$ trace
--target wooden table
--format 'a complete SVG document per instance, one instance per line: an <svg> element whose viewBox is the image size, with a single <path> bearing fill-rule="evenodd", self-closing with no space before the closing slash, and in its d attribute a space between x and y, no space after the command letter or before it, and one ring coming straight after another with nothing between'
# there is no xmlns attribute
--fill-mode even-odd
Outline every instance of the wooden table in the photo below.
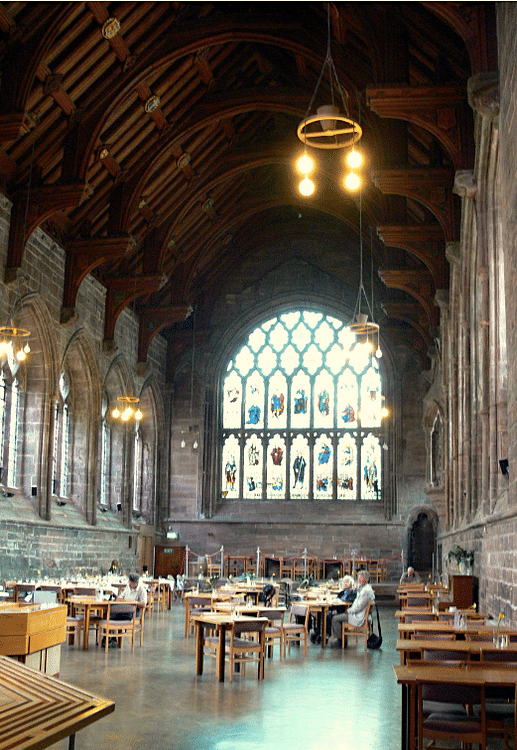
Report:
<svg viewBox="0 0 517 750"><path fill-rule="evenodd" d="M83 633L83 650L88 650L88 646L90 621L90 616L92 612L102 615L106 614L109 602L108 600L103 600L99 601L96 597L90 596L73 596L67 599L67 602L74 606L78 606L84 608Z"/></svg>
<svg viewBox="0 0 517 750"><path fill-rule="evenodd" d="M115 707L114 702L100 697L25 666L7 657L0 656L0 750L41 750L54 744L64 738L69 737L69 750L75 748L75 736L76 732L112 712Z"/></svg>
<svg viewBox="0 0 517 750"><path fill-rule="evenodd" d="M458 640L409 639L404 638L397 640L396 648L400 654L400 664L407 664L408 658L418 658L422 659L424 651L428 650L439 651L453 651L460 652L464 657L466 661L475 661L479 662L482 653L501 653L501 650L489 642ZM504 650L505 653L514 654L517 663L517 643L511 642Z"/></svg>
<svg viewBox="0 0 517 750"><path fill-rule="evenodd" d="M457 636L466 637L466 634L493 635L494 629L493 625L486 624L481 621L468 621L465 628L455 628L453 622L437 621L426 621L428 622L400 623L398 626L399 637L404 638L410 638L415 631L422 633L453 633ZM499 631L499 635L516 635L516 631L506 626L500 626Z"/></svg>
<svg viewBox="0 0 517 750"><path fill-rule="evenodd" d="M460 668L456 667L429 666L409 666L397 665L393 667L398 683L402 686L402 727L401 750L416 750L417 704L417 684L427 681L448 684L453 683L461 685L477 685L505 687L515 688L517 680L517 670L501 667L499 663L494 666L467 664Z"/></svg>
<svg viewBox="0 0 517 750"><path fill-rule="evenodd" d="M309 608L311 614L318 614L321 618L321 647L326 648L327 616L329 608L338 606L345 611L351 604L335 597L332 598L306 599L305 602Z"/></svg>
<svg viewBox="0 0 517 750"><path fill-rule="evenodd" d="M406 622L406 618L420 615L431 616L433 621L450 621L454 620L454 612L438 611L434 610L430 607L406 607L395 612L395 616L401 622ZM457 610L461 616L470 621L476 620L479 621L486 621L490 617L485 613L479 613L471 609L465 610Z"/></svg>
<svg viewBox="0 0 517 750"><path fill-rule="evenodd" d="M203 675L204 637L205 629L215 630L219 640L218 657L216 661L216 675L219 682L224 682L225 662L225 640L227 628L233 624L235 617L226 613L206 612L192 615L196 628L196 675ZM256 621L257 617L249 617L239 616L239 620L249 620ZM265 634L263 631L260 635L262 643L265 649Z"/></svg>

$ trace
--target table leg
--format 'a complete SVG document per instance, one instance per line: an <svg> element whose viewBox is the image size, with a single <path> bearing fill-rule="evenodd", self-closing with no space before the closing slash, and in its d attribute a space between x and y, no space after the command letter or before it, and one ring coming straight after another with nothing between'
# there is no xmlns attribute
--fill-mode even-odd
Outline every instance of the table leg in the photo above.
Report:
<svg viewBox="0 0 517 750"><path fill-rule="evenodd" d="M225 638L226 628L224 623L218 624L218 633L219 641L218 645L217 670L217 678L219 682L224 682L225 661Z"/></svg>
<svg viewBox="0 0 517 750"><path fill-rule="evenodd" d="M75 733L69 736L69 741L68 750L74 750L75 748Z"/></svg>
<svg viewBox="0 0 517 750"><path fill-rule="evenodd" d="M196 620L195 626L196 648L196 675L202 675L203 671L203 661L204 639L204 633L203 624Z"/></svg>
<svg viewBox="0 0 517 750"><path fill-rule="evenodd" d="M322 648L326 648L326 644L327 616L328 607L323 607L321 613L322 622L321 625L321 634L322 638L321 645Z"/></svg>
<svg viewBox="0 0 517 750"><path fill-rule="evenodd" d="M90 605L87 604L85 607L83 625L83 650L88 650L89 644L89 633L90 611Z"/></svg>

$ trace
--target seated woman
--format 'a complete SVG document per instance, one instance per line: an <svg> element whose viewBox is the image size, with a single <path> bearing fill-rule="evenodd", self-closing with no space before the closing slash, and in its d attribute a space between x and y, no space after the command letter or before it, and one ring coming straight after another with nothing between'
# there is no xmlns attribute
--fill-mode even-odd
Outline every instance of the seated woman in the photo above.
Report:
<svg viewBox="0 0 517 750"><path fill-rule="evenodd" d="M375 601L375 594L369 582L369 572L361 570L358 574L358 583L357 596L352 604L344 614L337 614L333 617L331 626L332 636L328 644L332 648L341 648L341 638L342 622L348 622L355 627L359 627L364 624L366 610L369 603Z"/></svg>
<svg viewBox="0 0 517 750"><path fill-rule="evenodd" d="M357 592L354 585L354 578L350 575L345 575L341 581L341 587L337 597L339 599L344 603L342 606L337 604L332 606L327 613L326 630L327 634L330 633L332 618L337 614L345 611L346 609L345 603L350 603L354 601L357 595ZM321 642L320 624L319 619L316 619L314 629L310 637L312 643L317 643Z"/></svg>

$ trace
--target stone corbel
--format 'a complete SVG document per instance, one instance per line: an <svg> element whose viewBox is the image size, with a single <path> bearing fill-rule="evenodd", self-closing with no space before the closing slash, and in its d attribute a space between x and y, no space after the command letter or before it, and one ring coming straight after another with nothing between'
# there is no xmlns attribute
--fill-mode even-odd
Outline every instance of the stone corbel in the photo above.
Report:
<svg viewBox="0 0 517 750"><path fill-rule="evenodd" d="M498 117L500 108L499 71L491 71L477 74L468 79L467 86L468 100L470 105L475 112L492 121Z"/></svg>
<svg viewBox="0 0 517 750"><path fill-rule="evenodd" d="M473 170L460 170L455 173L453 192L462 198L467 198L471 199L476 196L478 187L476 178L475 178Z"/></svg>

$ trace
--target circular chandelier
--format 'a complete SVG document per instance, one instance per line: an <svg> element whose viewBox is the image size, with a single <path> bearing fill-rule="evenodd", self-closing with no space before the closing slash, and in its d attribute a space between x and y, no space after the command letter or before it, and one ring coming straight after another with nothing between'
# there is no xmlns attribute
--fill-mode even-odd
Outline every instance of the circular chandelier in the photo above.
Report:
<svg viewBox="0 0 517 750"><path fill-rule="evenodd" d="M26 339L32 334L29 330L8 325L0 328L0 357L6 356L10 353L20 362L24 361L30 351L30 346Z"/></svg>
<svg viewBox="0 0 517 750"><path fill-rule="evenodd" d="M120 405L115 406L111 413L114 419L119 419L123 422L128 422L133 419L138 422L143 418L143 414L138 406L140 399L135 396L120 396L116 398Z"/></svg>
<svg viewBox="0 0 517 750"><path fill-rule="evenodd" d="M327 15L327 53L314 91L305 116L297 127L297 136L304 145L304 153L298 160L296 166L298 171L303 177L299 185L299 192L306 197L311 196L315 189L315 184L309 176L315 167L314 162L307 152L307 147L326 150L350 149L345 162L350 170L343 180L344 187L350 191L358 190L363 182L357 172L363 162L362 154L355 150L355 144L362 138L362 127L350 115L348 109L348 94L340 85L331 52L330 15L330 4L328 4ZM310 114L312 106L322 79L326 70L328 71L332 103L318 107L315 114ZM336 98L342 102L342 112L335 103Z"/></svg>

